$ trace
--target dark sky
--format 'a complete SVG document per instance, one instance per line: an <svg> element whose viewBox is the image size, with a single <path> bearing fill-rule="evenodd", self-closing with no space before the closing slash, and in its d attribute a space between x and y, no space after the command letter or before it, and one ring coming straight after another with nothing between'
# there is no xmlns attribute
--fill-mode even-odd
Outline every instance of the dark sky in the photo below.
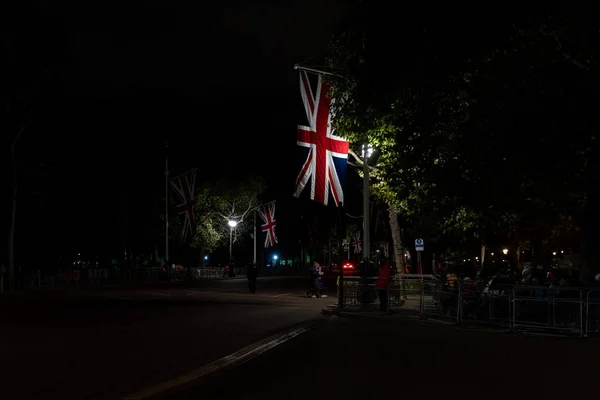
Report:
<svg viewBox="0 0 600 400"><path fill-rule="evenodd" d="M162 0L127 2L22 2L19 7L3 14L3 46L12 57L13 72L18 78L2 80L9 99L18 98L17 107L4 116L2 180L7 178L8 142L25 116L23 112L30 98L35 99L30 125L18 146L23 191L19 217L19 229L26 232L27 241L89 243L102 246L107 230L117 229L119 201L139 211L130 213L134 223L156 223L153 219L160 205L150 199L163 191L164 140L169 140L172 168L175 173L197 166L202 174L209 175L222 168L253 170L269 179L272 189L280 194L291 193L296 172L289 158L295 147L295 127L301 106L294 63L322 55L343 11L341 0L241 1L210 3ZM8 221L8 190L2 190L3 221ZM48 71L40 81L36 68ZM3 222L1 239L4 244L6 229Z"/></svg>

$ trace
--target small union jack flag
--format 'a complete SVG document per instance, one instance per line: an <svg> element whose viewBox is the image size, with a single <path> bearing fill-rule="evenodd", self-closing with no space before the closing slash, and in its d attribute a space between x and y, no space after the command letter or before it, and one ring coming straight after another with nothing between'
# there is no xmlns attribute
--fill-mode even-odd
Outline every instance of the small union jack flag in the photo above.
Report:
<svg viewBox="0 0 600 400"><path fill-rule="evenodd" d="M266 232L266 236L264 246L266 248L273 246L278 243L278 240L275 231L276 224L275 213L275 202L266 205L257 211L261 217L264 223L261 226L262 232Z"/></svg>
<svg viewBox="0 0 600 400"><path fill-rule="evenodd" d="M360 231L356 231L353 235L353 241L354 253L357 254L361 253L362 251L362 246L360 236Z"/></svg>
<svg viewBox="0 0 600 400"><path fill-rule="evenodd" d="M344 201L342 184L344 180L349 148L349 143L336 135L331 123L331 115L329 107L331 102L328 94L329 86L319 74L316 90L314 94L306 71L300 71L300 88L303 102L308 121L308 126L298 125L297 145L304 149L308 149L308 152L303 154L303 164L297 177L294 196L299 197L310 180L310 199L327 206L330 196L337 207Z"/></svg>
<svg viewBox="0 0 600 400"><path fill-rule="evenodd" d="M170 183L179 200L177 207L178 214L184 214L184 220L182 234L185 239L188 234L194 235L196 232L195 196L195 190L196 170L192 170L192 171L172 179Z"/></svg>

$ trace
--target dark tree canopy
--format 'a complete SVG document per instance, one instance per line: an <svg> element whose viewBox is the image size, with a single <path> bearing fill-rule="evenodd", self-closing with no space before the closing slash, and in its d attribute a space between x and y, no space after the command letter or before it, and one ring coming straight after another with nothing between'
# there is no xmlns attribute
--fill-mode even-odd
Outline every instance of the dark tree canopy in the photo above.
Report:
<svg viewBox="0 0 600 400"><path fill-rule="evenodd" d="M339 75L332 78L335 87L336 129L356 144L368 139L379 152L377 193L400 208L413 227L447 237L453 234L473 238L473 234L485 233L518 246L534 244L569 247L566 241L577 237L590 199L597 191L591 165L597 146L599 123L595 111L600 86L598 54L594 47L600 38L599 25L585 9L566 15L548 15L474 19L471 14L434 16L427 14L395 14L384 6L362 3L350 16L347 24L331 43L330 66Z"/></svg>

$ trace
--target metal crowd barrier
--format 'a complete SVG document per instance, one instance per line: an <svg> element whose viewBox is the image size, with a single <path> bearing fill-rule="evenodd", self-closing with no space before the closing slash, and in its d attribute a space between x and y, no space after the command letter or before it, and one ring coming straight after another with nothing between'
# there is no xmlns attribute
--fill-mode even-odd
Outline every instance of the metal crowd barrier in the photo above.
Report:
<svg viewBox="0 0 600 400"><path fill-rule="evenodd" d="M423 319L456 324L463 324L484 326L511 331L525 332L533 334L558 333L582 336L600 334L600 289L591 289L572 287L559 287L504 285L491 285L487 282L437 279L434 275L398 274L387 284L388 308L409 311ZM379 303L375 288L377 277L366 278L354 276L343 277L344 306L353 307Z"/></svg>
<svg viewBox="0 0 600 400"><path fill-rule="evenodd" d="M156 268L140 269L119 269L101 268L97 269L93 268L80 268L82 269L63 270L56 274L47 275L38 270L31 272L24 280L24 286L33 288L38 287L51 287L90 286L116 285L124 283L146 283L157 282L165 279L166 275L164 271ZM198 267L196 268L170 269L168 275L169 281L201 280L208 279L219 279L228 277L224 267ZM246 277L246 268L234 268L234 275L237 277Z"/></svg>
<svg viewBox="0 0 600 400"><path fill-rule="evenodd" d="M195 269L194 279L219 279L228 277L228 272L226 272L224 267L199 267ZM234 277L246 277L246 268L234 268Z"/></svg>

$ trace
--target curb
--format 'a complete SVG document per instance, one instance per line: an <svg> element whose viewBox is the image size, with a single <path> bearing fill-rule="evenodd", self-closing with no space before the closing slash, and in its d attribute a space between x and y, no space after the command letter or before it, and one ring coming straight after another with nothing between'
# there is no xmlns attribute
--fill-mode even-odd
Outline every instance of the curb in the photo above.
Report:
<svg viewBox="0 0 600 400"><path fill-rule="evenodd" d="M422 318L418 315L405 312L402 311L389 313L371 312L357 312L338 310L337 307L326 307L322 309L322 315L334 315L340 317L375 319L384 319L388 321L409 322L413 322L425 324L453 326L460 326L455 323L456 322L432 318Z"/></svg>
<svg viewBox="0 0 600 400"><path fill-rule="evenodd" d="M372 312L360 313L362 312L342 311L338 310L335 306L330 306L322 308L322 315L334 315L340 317L376 318L391 317L398 314L388 313Z"/></svg>

